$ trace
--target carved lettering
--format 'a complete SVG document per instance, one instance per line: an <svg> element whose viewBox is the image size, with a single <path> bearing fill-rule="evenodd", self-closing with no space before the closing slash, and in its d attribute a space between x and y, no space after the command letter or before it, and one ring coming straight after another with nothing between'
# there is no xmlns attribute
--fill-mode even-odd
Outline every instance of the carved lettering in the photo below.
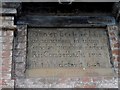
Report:
<svg viewBox="0 0 120 90"><path fill-rule="evenodd" d="M40 28L30 28L28 31L28 54L27 58L29 66L29 68L42 68L46 67L48 68L55 67L53 68L62 67L66 67L64 68L71 67L77 67L81 68L88 67L100 67L104 68L110 66L109 59L110 59L109 55L108 44L108 38L105 30L100 29L86 28L60 28L56 29L56 28L43 29L43 27L40 31ZM101 62L105 62L106 64L102 64ZM106 63L107 61L108 63Z"/></svg>

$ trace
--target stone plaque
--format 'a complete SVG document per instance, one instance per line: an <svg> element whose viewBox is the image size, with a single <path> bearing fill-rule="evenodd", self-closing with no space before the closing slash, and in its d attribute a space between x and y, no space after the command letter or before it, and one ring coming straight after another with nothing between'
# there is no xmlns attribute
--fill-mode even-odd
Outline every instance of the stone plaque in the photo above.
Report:
<svg viewBox="0 0 120 90"><path fill-rule="evenodd" d="M80 69L91 69L89 68L98 69L106 69L104 68L110 69L111 66L110 61L109 45L108 41L107 30L106 30L103 28L29 28L28 31L28 45L27 64L28 72L31 73L30 76L34 73L39 71L40 69L44 74L44 69L48 71L45 71L49 76L48 72L51 71L47 69L50 69L54 72L52 73L56 73L59 72L54 70L56 69L62 72L66 72L70 70L70 69L74 71L74 69L78 69L77 74ZM105 72L107 71L102 70Z"/></svg>

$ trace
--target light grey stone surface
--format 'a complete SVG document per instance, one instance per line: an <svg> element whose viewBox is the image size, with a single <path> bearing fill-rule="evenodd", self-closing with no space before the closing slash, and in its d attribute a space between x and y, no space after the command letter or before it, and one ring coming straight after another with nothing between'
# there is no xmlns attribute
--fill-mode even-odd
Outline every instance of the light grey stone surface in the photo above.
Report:
<svg viewBox="0 0 120 90"><path fill-rule="evenodd" d="M13 56L14 54L13 58L13 62L15 66L12 67L15 69L15 75L14 73L13 77L20 78L24 78L25 77L26 63L26 41L27 43L26 39L22 39L28 37L26 36L27 34L27 26L25 25L18 25L17 27L17 31L15 31L14 43L13 52Z"/></svg>
<svg viewBox="0 0 120 90"><path fill-rule="evenodd" d="M114 77L110 79L106 80L102 79L98 81L93 82L92 80L88 82L84 82L83 83L82 78L76 77L76 78L75 77L71 78L67 78L63 80L62 78L39 78L35 79L37 78L23 79L21 79L17 80L19 79L15 80L20 83L16 83L16 87L21 88L32 88L30 87L35 88L82 88L86 85L94 85L98 86L95 88L118 88L118 78L114 78Z"/></svg>
<svg viewBox="0 0 120 90"><path fill-rule="evenodd" d="M41 28L29 28L28 31L28 52L27 57L28 65L29 69L42 68L68 68L68 67L72 68L76 67L83 68L92 68L90 67L97 68L109 68L113 65L110 64L110 56L108 48L109 48L107 33L105 29L101 29L97 28L98 29L90 28L53 28L49 29ZM23 49L25 45L22 45L22 42L21 45L17 45L19 46Z"/></svg>

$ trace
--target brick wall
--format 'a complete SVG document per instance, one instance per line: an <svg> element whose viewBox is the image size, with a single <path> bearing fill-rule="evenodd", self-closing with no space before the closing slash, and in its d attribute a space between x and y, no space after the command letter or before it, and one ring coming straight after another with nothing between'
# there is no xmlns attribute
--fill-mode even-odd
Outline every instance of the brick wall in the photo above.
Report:
<svg viewBox="0 0 120 90"><path fill-rule="evenodd" d="M0 33L0 55L1 55L0 57L1 65L0 67L2 72L1 76L0 85L2 88L14 88L14 81L11 76L12 66L12 59L13 43L13 39L15 27L13 21L14 23L14 17L10 16L12 17L2 16L0 16L0 20L2 21L2 24L0 28L1 28Z"/></svg>
<svg viewBox="0 0 120 90"><path fill-rule="evenodd" d="M16 38L14 42L15 43L14 52L14 59L16 67L15 70L16 74L15 72L16 79L15 83L15 87L20 88L52 88L117 88L118 86L118 78L114 76L99 76L91 77L86 75L85 77L73 77L69 78L63 77L55 78L57 77L51 78L52 77L40 78L33 78L35 79L30 78L26 78L25 76L25 72L26 58L25 59L26 51L26 45L27 39L26 41L27 30L27 26L23 25L19 25L18 27L17 25L17 33L15 38ZM112 52L114 52L115 51L113 50L118 50L118 47L116 47L116 43L118 43L118 27L116 26L108 26L108 34L109 34ZM117 58L119 55L116 56L116 53L113 53L112 57L111 57L112 59L113 57L113 62L115 66L116 67L112 69L115 69L117 73L117 71L118 65L117 67L118 61L117 63ZM114 40L115 37L115 42Z"/></svg>
<svg viewBox="0 0 120 90"><path fill-rule="evenodd" d="M15 38L14 36L14 32L15 28L14 23L14 17L4 16L6 17L0 17L0 20L4 21L2 26L0 26L5 28L3 29L1 29L0 32L0 65L1 63L0 70L1 71L0 73L1 77L0 82L0 86L2 86L4 88L11 88L15 87L28 88L32 87L37 88L39 87L40 88L62 88L66 87L71 88L75 87L76 88L116 88L118 87L118 78L116 77L107 76L103 77L99 76L94 77L90 77L86 75L86 77L76 78L75 77L71 78L63 78L65 77L57 78L38 78L34 79L30 78L25 78L25 68L26 62L25 64L26 58L26 51L27 33L27 29L26 25L17 26L17 30L15 33ZM112 59L114 64L114 68L117 73L118 73L118 66L120 59L120 43L118 35L118 27L114 26L108 26L108 31L110 39L112 54ZM14 76L15 76L15 78L11 77ZM14 45L13 43L14 40ZM15 69L14 67L15 64ZM17 80L14 80L15 79Z"/></svg>
<svg viewBox="0 0 120 90"><path fill-rule="evenodd" d="M15 39L16 43L14 45L15 46L14 51L15 51L13 54L15 55L12 55L13 48L13 41L14 31L9 29L2 29L4 30L0 31L1 43L0 43L2 47L1 51L2 63L2 80L0 84L2 84L3 87L14 87L14 81L11 76L12 63L12 56L16 58L13 59L15 62L16 68L15 68L17 72L14 73L15 76L20 78L18 79L16 79L16 87L36 87L55 87L67 87L74 88L72 87L81 88L96 88L117 87L117 83L118 79L114 77L106 76L108 77L101 77L95 76L97 77L91 77L87 76L82 78L63 78L65 77L57 78L40 78L34 79L34 80L30 78L31 79L27 79L24 77L19 77L25 74L24 72L25 70L20 68L25 68L25 64L26 56L24 56L26 52L23 51L26 50L26 34L27 27L23 25L24 26L18 26ZM118 63L119 59L118 60L119 55L119 51L118 32L118 28L115 26L108 26L109 35L113 54L113 59L116 71L118 67ZM23 63L21 63L22 61ZM22 53L19 53L20 52ZM23 71L20 71L21 70Z"/></svg>
<svg viewBox="0 0 120 90"><path fill-rule="evenodd" d="M14 80L11 80L11 73L12 59L12 51L13 37L13 31L6 30L8 31L2 31L3 44L2 45L2 76L3 84L2 82L3 87L14 87Z"/></svg>
<svg viewBox="0 0 120 90"><path fill-rule="evenodd" d="M32 79L30 78L28 79L24 77L25 73L26 50L27 30L27 26L25 25L20 25L22 26L17 26L17 31L15 32L14 43L13 45L13 43L14 29L5 28L1 30L0 31L0 39L1 51L0 49L1 54L1 58L0 58L2 62L2 80L0 80L0 84L2 84L2 87L7 88L5 87L13 88L14 86L14 82L15 84L16 82L15 87L21 87L21 88L25 87L27 88L32 87L36 88L39 87L43 88L44 87L52 87L59 88L63 87L74 88L72 87L81 88L108 88L117 87L118 79L119 78L109 76L101 77L102 76L90 77L89 76L78 78L63 78L65 77L57 78L42 78ZM119 46L118 31L118 27L116 26L108 26L108 31L110 39L111 46L112 52L113 60L116 72L118 70L119 52ZM15 74L13 70L13 75L15 75L16 79L17 80L12 79L11 74L12 69L12 65L14 66L15 63ZM15 46L14 51L13 53L13 46ZM14 63L11 61L14 60ZM15 58L12 58L13 57ZM21 63L22 62L24 63ZM21 69L22 68L24 69Z"/></svg>
<svg viewBox="0 0 120 90"><path fill-rule="evenodd" d="M108 31L110 42L112 53L112 58L114 66L116 73L118 73L118 63L120 60L120 47L119 34L118 26L108 26Z"/></svg>

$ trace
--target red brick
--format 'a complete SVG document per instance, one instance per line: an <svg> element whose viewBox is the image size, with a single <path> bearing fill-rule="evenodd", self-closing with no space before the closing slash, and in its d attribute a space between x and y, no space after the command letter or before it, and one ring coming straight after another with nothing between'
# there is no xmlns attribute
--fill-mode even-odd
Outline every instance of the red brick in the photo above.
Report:
<svg viewBox="0 0 120 90"><path fill-rule="evenodd" d="M3 43L3 50L11 50L12 48L12 44L10 43Z"/></svg>
<svg viewBox="0 0 120 90"><path fill-rule="evenodd" d="M99 81L102 80L102 77L93 77L92 80L93 78L93 82Z"/></svg>
<svg viewBox="0 0 120 90"><path fill-rule="evenodd" d="M13 31L7 31L6 34L8 36L13 36Z"/></svg>
<svg viewBox="0 0 120 90"><path fill-rule="evenodd" d="M2 66L2 72L9 72L9 68L10 70L9 66Z"/></svg>
<svg viewBox="0 0 120 90"><path fill-rule="evenodd" d="M119 55L120 55L120 50L114 50L113 49L112 54Z"/></svg>
<svg viewBox="0 0 120 90"><path fill-rule="evenodd" d="M111 39L112 41L116 41L118 40L114 37L112 37Z"/></svg>
<svg viewBox="0 0 120 90"><path fill-rule="evenodd" d="M86 83L84 82L90 82L91 80L91 78L87 77L83 77L82 80L82 82Z"/></svg>
<svg viewBox="0 0 120 90"><path fill-rule="evenodd" d="M114 55L112 58L113 62L116 58Z"/></svg>
<svg viewBox="0 0 120 90"><path fill-rule="evenodd" d="M13 31L3 31L2 35L3 33L3 36L13 36Z"/></svg>
<svg viewBox="0 0 120 90"><path fill-rule="evenodd" d="M6 61L2 63L2 66L7 67L11 65L9 62L10 61Z"/></svg>
<svg viewBox="0 0 120 90"><path fill-rule="evenodd" d="M96 88L96 85L84 85L84 88Z"/></svg>
<svg viewBox="0 0 120 90"><path fill-rule="evenodd" d="M10 61L10 57L3 57L2 60L3 58L3 62L7 62Z"/></svg>
<svg viewBox="0 0 120 90"><path fill-rule="evenodd" d="M120 48L120 43L116 43L115 42L114 47L119 48Z"/></svg>
<svg viewBox="0 0 120 90"><path fill-rule="evenodd" d="M2 75L2 79L6 79L5 80L11 79L11 72L4 72Z"/></svg>
<svg viewBox="0 0 120 90"><path fill-rule="evenodd" d="M111 37L112 36L115 36L115 33L114 32L110 32Z"/></svg>
<svg viewBox="0 0 120 90"><path fill-rule="evenodd" d="M3 42L8 43L12 43L13 41L13 37L12 39L9 35L9 37L5 37L3 38Z"/></svg>
<svg viewBox="0 0 120 90"><path fill-rule="evenodd" d="M2 80L2 85L7 85L5 81L6 80Z"/></svg>
<svg viewBox="0 0 120 90"><path fill-rule="evenodd" d="M120 56L118 56L117 59L118 62L120 62Z"/></svg>
<svg viewBox="0 0 120 90"><path fill-rule="evenodd" d="M120 56L119 55L114 58L113 57L113 61L117 61L120 62Z"/></svg>
<svg viewBox="0 0 120 90"><path fill-rule="evenodd" d="M0 78L0 85L2 85L2 80Z"/></svg>
<svg viewBox="0 0 120 90"><path fill-rule="evenodd" d="M10 51L3 51L2 53L2 57L9 57L10 55Z"/></svg>
<svg viewBox="0 0 120 90"><path fill-rule="evenodd" d="M5 65L9 65L10 61L9 59L5 58L3 58L3 60L2 64Z"/></svg>

